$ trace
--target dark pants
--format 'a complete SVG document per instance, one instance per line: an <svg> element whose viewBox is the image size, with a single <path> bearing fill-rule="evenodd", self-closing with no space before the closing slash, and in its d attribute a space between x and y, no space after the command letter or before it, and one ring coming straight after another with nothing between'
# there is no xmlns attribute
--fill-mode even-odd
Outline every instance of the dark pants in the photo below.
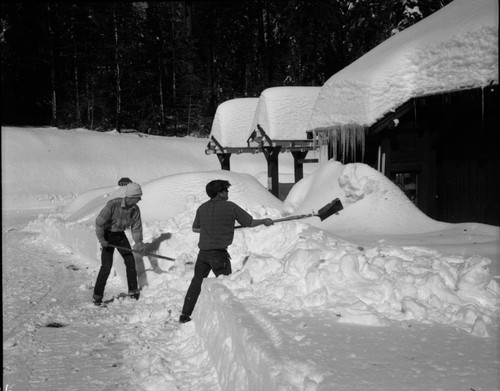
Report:
<svg viewBox="0 0 500 391"><path fill-rule="evenodd" d="M196 262L194 272L194 276L187 291L182 312L182 314L189 316L191 315L193 311L201 290L201 286L204 278L208 276L211 270L216 276L223 275L228 275L232 272L231 268L230 257L226 250L200 250Z"/></svg>
<svg viewBox="0 0 500 391"><path fill-rule="evenodd" d="M115 248L109 246L102 249L101 258L101 265L94 290L95 295L103 296L106 283L112 268L113 262L113 256ZM135 264L135 259L132 252L124 250L118 249L119 252L123 258L126 268L128 288L129 292L133 291L137 289L137 274ZM114 245L129 248L131 248L130 244L124 232L113 232L105 231L104 236L108 243Z"/></svg>

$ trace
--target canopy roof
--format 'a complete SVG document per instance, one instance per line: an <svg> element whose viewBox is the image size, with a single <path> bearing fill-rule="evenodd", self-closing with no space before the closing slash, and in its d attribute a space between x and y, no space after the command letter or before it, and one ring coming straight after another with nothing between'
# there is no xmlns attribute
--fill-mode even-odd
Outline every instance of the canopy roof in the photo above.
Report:
<svg viewBox="0 0 500 391"><path fill-rule="evenodd" d="M311 117L313 107L321 87L287 86L285 87L274 87L266 89L261 93L250 130L247 136L256 129L258 124L262 128L270 139L275 140L302 140L307 138L306 130Z"/></svg>
<svg viewBox="0 0 500 391"><path fill-rule="evenodd" d="M259 98L239 98L226 101L219 105L216 111L209 138L214 138L222 148L237 148L246 147L248 139L259 126L271 140L303 140L307 138L306 129L310 119L313 107L321 87L285 86L287 87L273 87L264 90Z"/></svg>
<svg viewBox="0 0 500 391"><path fill-rule="evenodd" d="M215 114L211 129L210 138L213 136L223 147L241 147L247 145L247 140L249 136L252 123L259 100L259 98L238 98L223 102L218 107Z"/></svg>

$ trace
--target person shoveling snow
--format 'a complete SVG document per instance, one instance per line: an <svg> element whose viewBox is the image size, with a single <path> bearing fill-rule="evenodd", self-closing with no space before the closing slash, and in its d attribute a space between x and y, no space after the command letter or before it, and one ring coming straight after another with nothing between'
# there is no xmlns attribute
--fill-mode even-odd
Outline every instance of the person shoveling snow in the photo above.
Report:
<svg viewBox="0 0 500 391"><path fill-rule="evenodd" d="M212 270L216 276L223 275L228 275L232 273L230 258L226 248L233 242L235 226L235 220L244 227L256 227L262 225L269 226L273 224L273 220L269 218L255 219L243 209L236 204L228 200L229 182L224 180L213 180L206 185L206 193L211 198L197 209L192 228L194 232L199 233L200 237L198 245L200 249L195 265L194 276L187 291L181 315L179 319L179 323L185 323L191 320L190 318L201 290L203 279L207 277Z"/></svg>
<svg viewBox="0 0 500 391"><path fill-rule="evenodd" d="M101 258L101 265L94 289L93 300L95 305L101 305L107 280L110 274L113 263L113 255L116 247L124 260L126 268L128 291L129 296L138 300L140 293L137 282L137 273L132 249L124 231L130 227L135 244L133 249L140 252L144 251L142 222L141 217L140 210L137 204L141 199L142 194L142 190L139 184L135 183L128 183L126 189L126 194L124 198L117 198L109 201L96 218L96 235L102 247Z"/></svg>

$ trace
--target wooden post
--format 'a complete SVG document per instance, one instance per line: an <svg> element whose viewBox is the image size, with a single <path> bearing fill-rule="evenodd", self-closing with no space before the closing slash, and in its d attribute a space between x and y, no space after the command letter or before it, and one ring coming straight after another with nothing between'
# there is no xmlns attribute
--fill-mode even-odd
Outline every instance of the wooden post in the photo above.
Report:
<svg viewBox="0 0 500 391"><path fill-rule="evenodd" d="M308 152L309 151L292 151L292 154L294 158L294 173L295 175L294 180L296 184L299 181L303 178L303 160L306 156Z"/></svg>
<svg viewBox="0 0 500 391"><path fill-rule="evenodd" d="M279 181L278 158L279 154L281 150L281 146L276 146L274 147L263 147L263 151L267 161L268 169L268 190L275 196L279 199Z"/></svg>
<svg viewBox="0 0 500 391"><path fill-rule="evenodd" d="M217 153L217 156L219 160L221 165L221 169L224 170L230 171L230 159L231 153Z"/></svg>

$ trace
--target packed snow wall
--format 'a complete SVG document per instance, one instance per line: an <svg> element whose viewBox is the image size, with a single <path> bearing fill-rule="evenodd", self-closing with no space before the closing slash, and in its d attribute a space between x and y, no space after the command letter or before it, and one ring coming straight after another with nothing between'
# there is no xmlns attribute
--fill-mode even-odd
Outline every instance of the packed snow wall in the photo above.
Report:
<svg viewBox="0 0 500 391"><path fill-rule="evenodd" d="M220 384L223 391L239 391L256 390L277 391L281 390L298 391L316 391L321 380L306 363L296 363L286 362L276 347L277 342L273 340L273 335L280 335L272 330L274 326L256 313L250 313L248 308L232 294L230 290L214 278L204 280L202 291L193 315L196 319L196 330L217 369Z"/></svg>

